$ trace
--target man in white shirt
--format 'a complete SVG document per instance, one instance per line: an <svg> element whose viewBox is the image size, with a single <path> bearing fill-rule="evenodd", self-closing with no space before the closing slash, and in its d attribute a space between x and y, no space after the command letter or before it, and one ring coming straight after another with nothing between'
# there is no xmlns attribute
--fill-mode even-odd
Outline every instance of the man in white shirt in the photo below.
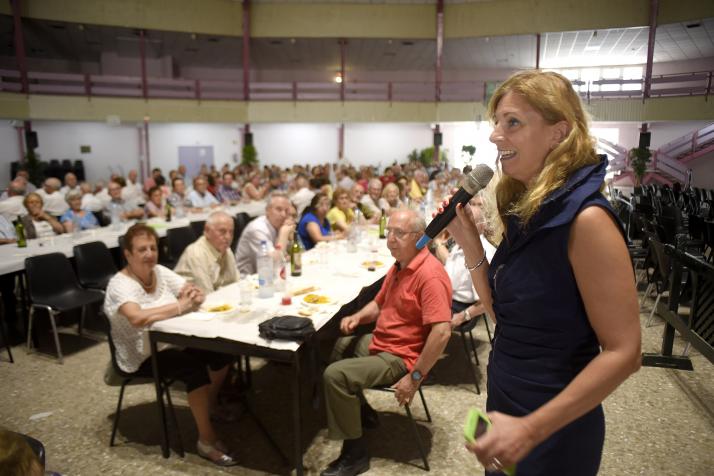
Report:
<svg viewBox="0 0 714 476"><path fill-rule="evenodd" d="M204 208L209 207L213 208L220 205L218 201L207 189L208 184L205 178L198 176L194 181L194 190L188 194L188 198L194 208Z"/></svg>
<svg viewBox="0 0 714 476"><path fill-rule="evenodd" d="M230 247L233 238L234 228L234 220L230 215L222 211L214 211L208 218L205 225L203 236L186 248L178 261L174 271L199 287L207 294L238 280L238 273L234 254Z"/></svg>
<svg viewBox="0 0 714 476"><path fill-rule="evenodd" d="M15 221L20 216L28 213L23 204L25 189L24 181L18 177L10 183L7 189L7 193L8 197L0 202L0 215L4 216L10 222Z"/></svg>
<svg viewBox="0 0 714 476"><path fill-rule="evenodd" d="M93 212L97 212L101 211L104 207L104 203L97 197L92 193L92 185L87 182L81 182L80 185L80 189L82 196L81 208L85 210Z"/></svg>
<svg viewBox="0 0 714 476"><path fill-rule="evenodd" d="M377 178L372 178L368 183L368 187L367 194L362 197L361 202L362 204L372 210L372 214L382 213L378 204L379 200L381 197L383 186L381 181Z"/></svg>
<svg viewBox="0 0 714 476"><path fill-rule="evenodd" d="M43 188L37 191L43 200L43 207L44 211L53 216L62 216L69 208L69 206L64 195L60 192L61 184L60 180L51 176L45 180Z"/></svg>
<svg viewBox="0 0 714 476"><path fill-rule="evenodd" d="M119 183L111 180L107 188L111 200L105 205L104 213L108 218L112 217L112 209L115 208L121 220L124 221L132 219L139 219L144 217L144 213L143 209L139 208L134 201L129 201L125 200L121 197L122 185Z"/></svg>
<svg viewBox="0 0 714 476"><path fill-rule="evenodd" d="M275 192L270 195L266 208L266 214L251 221L243 231L238 244L236 254L236 261L239 271L243 274L253 274L257 272L257 257L260 251L262 241L266 241L269 250L277 257L277 253L274 249L279 243L281 250L286 250L289 241L295 229L295 222L289 216L291 205L285 193Z"/></svg>
<svg viewBox="0 0 714 476"><path fill-rule="evenodd" d="M126 184L122 190L122 198L125 200L134 200L140 203L143 198L142 187L140 183L138 183L138 173L135 169L129 170L126 180Z"/></svg>
<svg viewBox="0 0 714 476"><path fill-rule="evenodd" d="M298 216L300 216L304 210L310 203L315 194L315 192L309 189L309 182L305 175L299 174L295 180L296 191L291 198L291 200L297 209Z"/></svg>
<svg viewBox="0 0 714 476"><path fill-rule="evenodd" d="M75 174L69 171L64 178L64 186L60 188L60 193L63 197L71 191L81 192L79 187L77 178Z"/></svg>

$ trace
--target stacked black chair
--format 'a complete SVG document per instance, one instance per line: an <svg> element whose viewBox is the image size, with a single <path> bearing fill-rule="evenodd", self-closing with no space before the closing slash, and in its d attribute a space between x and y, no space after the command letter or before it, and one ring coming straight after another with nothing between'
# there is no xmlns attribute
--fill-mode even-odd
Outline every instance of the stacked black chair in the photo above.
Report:
<svg viewBox="0 0 714 476"><path fill-rule="evenodd" d="M104 293L94 290L88 290L81 288L74 273L67 257L61 253L51 253L27 258L25 264L29 295L31 301L28 328L27 347L29 352L32 348L32 329L36 308L47 310L52 328L59 362L63 364L63 356L61 350L55 317L60 313L81 307L82 311L78 327L78 332L81 336L87 305L101 303L104 298Z"/></svg>
<svg viewBox="0 0 714 476"><path fill-rule="evenodd" d="M73 170L79 182L80 181L81 182L85 180L85 171L83 162L80 158L79 160L75 160L73 166Z"/></svg>
<svg viewBox="0 0 714 476"><path fill-rule="evenodd" d="M196 235L192 227L181 227L179 228L172 228L167 230L166 240L167 244L167 255L163 261L162 259L162 264L173 269L186 247L192 243L197 239Z"/></svg>
<svg viewBox="0 0 714 476"><path fill-rule="evenodd" d="M204 221L192 221L190 224L195 236L195 239L203 235L204 228L206 222Z"/></svg>

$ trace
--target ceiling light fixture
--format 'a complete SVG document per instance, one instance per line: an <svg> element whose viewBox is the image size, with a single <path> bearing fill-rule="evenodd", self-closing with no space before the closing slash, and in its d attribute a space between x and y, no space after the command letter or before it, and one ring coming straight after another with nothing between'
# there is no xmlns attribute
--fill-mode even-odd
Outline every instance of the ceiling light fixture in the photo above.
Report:
<svg viewBox="0 0 714 476"><path fill-rule="evenodd" d="M342 83L343 81L343 79L341 73L337 73L334 78L334 82L338 84Z"/></svg>

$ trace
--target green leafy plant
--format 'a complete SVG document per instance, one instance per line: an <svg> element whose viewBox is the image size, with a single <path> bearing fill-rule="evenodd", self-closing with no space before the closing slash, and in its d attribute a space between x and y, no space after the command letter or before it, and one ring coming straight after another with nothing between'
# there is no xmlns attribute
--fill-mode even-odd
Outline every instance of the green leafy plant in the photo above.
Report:
<svg viewBox="0 0 714 476"><path fill-rule="evenodd" d="M431 166L434 161L434 147L428 147L419 151L415 149L409 153L407 157L410 162L418 162L422 165L426 167ZM439 149L439 161L443 162L447 160L447 156L443 149Z"/></svg>
<svg viewBox="0 0 714 476"><path fill-rule="evenodd" d="M648 165L651 160L652 152L647 148L636 147L631 149L628 154L629 163L637 179L637 184L640 184L645 173Z"/></svg>
<svg viewBox="0 0 714 476"><path fill-rule="evenodd" d="M40 185L44 178L44 167L40 159L39 154L35 153L34 149L30 149L25 155L25 161L24 165L28 172L29 176L29 181L36 186Z"/></svg>
<svg viewBox="0 0 714 476"><path fill-rule="evenodd" d="M253 165L258 164L259 160L258 161L258 156L257 149L252 145L245 145L242 150L242 156L241 165Z"/></svg>

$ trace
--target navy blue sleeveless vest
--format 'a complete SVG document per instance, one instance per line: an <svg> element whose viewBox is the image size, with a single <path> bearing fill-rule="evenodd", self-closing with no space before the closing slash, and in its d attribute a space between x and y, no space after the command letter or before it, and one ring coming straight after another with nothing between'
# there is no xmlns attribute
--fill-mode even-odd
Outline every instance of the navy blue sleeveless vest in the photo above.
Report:
<svg viewBox="0 0 714 476"><path fill-rule="evenodd" d="M601 206L615 216L600 190L608 163L604 160L599 163L581 168L572 174L564 185L547 197L527 226L523 227L516 217L510 217L506 234L490 264L489 277L497 323L492 350L489 357L487 409L515 416L521 416L531 413L562 391L574 378L600 351L598 340L588 320L568 256L568 241L572 221L580 211L589 206ZM599 406L557 432L536 448L517 467L518 476L542 475L581 476L596 475L599 467L605 431L603 408Z"/></svg>

